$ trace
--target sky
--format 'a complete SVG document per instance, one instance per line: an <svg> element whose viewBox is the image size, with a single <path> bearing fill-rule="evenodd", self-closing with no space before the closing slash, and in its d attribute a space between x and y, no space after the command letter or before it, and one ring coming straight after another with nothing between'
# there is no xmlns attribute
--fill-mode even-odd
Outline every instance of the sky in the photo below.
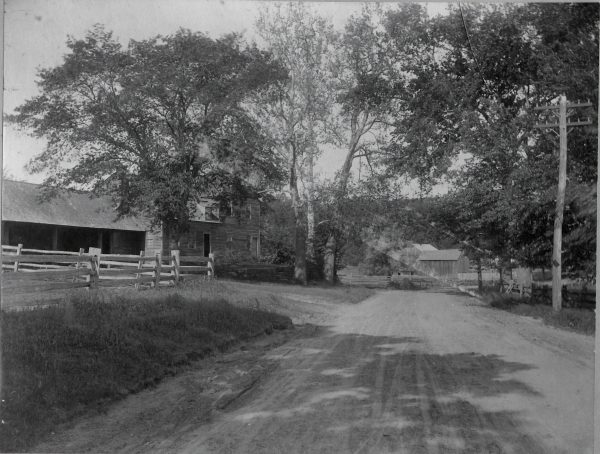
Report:
<svg viewBox="0 0 600 454"><path fill-rule="evenodd" d="M5 0L4 39L4 113L12 113L15 107L37 94L36 78L38 69L60 65L67 48L65 43L68 36L83 38L88 30L95 24L100 23L125 45L132 39L144 39L160 34L170 34L181 28L204 32L214 38L229 32L243 32L248 41L253 39L253 25L260 7L271 2L210 0ZM37 184L43 180L44 175L27 173L24 165L44 149L45 141L33 138L5 123L3 133L3 165L10 176ZM359 12L362 4L357 2L317 2L312 4L315 10L331 19L335 27L341 30L347 19L355 12ZM324 177L331 177L340 166L344 155L338 151L330 150L323 157L316 167ZM430 2L426 4L430 15L444 13L447 3Z"/></svg>

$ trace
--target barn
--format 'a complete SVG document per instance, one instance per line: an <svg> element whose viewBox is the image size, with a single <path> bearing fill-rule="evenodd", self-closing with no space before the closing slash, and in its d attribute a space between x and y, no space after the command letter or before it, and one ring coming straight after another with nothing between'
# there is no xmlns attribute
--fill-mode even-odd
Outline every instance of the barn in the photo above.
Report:
<svg viewBox="0 0 600 454"><path fill-rule="evenodd" d="M443 250L426 250L421 253L417 261L417 267L425 272L430 273L436 276L448 279L456 279L458 273L468 272L469 268L469 259L460 249L445 249Z"/></svg>
<svg viewBox="0 0 600 454"><path fill-rule="evenodd" d="M232 207L228 213L220 213L218 207L208 199L199 204L196 217L188 233L176 244L163 229L152 230L146 220L136 217L118 218L110 197L92 197L89 193L81 191L65 191L50 200L41 200L41 185L4 179L2 197L2 244L15 246L21 244L30 249L77 251L82 248L87 251L89 247L100 248L104 254L137 254L144 249L146 255L160 252L167 256L172 249L179 249L182 255L207 255L211 252L222 255L228 251L244 252L253 255L260 255L260 203L252 199L241 207Z"/></svg>
<svg viewBox="0 0 600 454"><path fill-rule="evenodd" d="M405 264L409 266L414 266L421 254L426 251L434 251L438 250L431 244L426 244L412 243L401 250L397 252L398 260Z"/></svg>

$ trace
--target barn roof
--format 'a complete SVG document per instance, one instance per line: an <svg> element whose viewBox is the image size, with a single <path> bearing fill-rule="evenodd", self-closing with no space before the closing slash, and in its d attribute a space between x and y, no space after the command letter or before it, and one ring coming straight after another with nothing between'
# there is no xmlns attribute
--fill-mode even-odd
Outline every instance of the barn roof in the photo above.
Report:
<svg viewBox="0 0 600 454"><path fill-rule="evenodd" d="M455 261L459 259L462 254L462 251L458 249L446 249L444 250L423 251L417 260L422 261Z"/></svg>
<svg viewBox="0 0 600 454"><path fill-rule="evenodd" d="M92 197L88 192L70 191L65 191L50 200L42 201L39 198L41 186L36 184L7 180L3 180L2 203L2 220L67 226L138 231L146 231L147 227L143 220L135 217L125 217L117 220L117 214L109 197Z"/></svg>
<svg viewBox="0 0 600 454"><path fill-rule="evenodd" d="M437 250L437 248L430 244L421 244L415 243L411 246L420 251L433 251Z"/></svg>

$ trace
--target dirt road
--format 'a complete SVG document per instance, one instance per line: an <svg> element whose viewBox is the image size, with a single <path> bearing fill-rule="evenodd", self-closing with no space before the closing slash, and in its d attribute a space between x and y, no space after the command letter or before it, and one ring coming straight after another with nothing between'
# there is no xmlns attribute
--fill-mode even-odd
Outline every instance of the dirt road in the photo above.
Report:
<svg viewBox="0 0 600 454"><path fill-rule="evenodd" d="M593 338L547 327L535 320L487 308L470 297L449 293L388 291L354 305L319 305L321 326L300 328L294 338L278 346L259 344L234 353L217 363L184 374L114 406L107 415L89 417L37 449L43 451L218 453L525 453L591 453L593 441Z"/></svg>

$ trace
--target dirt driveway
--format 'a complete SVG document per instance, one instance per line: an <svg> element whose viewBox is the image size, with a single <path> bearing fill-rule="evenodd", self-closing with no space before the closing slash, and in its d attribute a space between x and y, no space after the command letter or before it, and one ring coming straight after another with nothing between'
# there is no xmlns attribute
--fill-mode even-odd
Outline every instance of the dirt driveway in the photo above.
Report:
<svg viewBox="0 0 600 454"><path fill-rule="evenodd" d="M525 453L592 453L593 437L593 338L547 327L535 320L483 307L476 299L452 293L387 291L354 305L319 303L320 326L309 325L252 345L165 382L155 389L131 397L113 407L107 414L86 418L37 448L41 451L65 452L282 453ZM309 312L311 302L299 303Z"/></svg>

